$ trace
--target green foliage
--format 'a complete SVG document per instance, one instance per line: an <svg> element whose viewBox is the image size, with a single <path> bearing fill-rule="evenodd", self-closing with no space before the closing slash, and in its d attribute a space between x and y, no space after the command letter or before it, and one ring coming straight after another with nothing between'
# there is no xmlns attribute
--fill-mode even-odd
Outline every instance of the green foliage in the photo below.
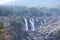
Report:
<svg viewBox="0 0 60 40"><path fill-rule="evenodd" d="M11 27L10 27L13 31L17 32L20 32L24 26L24 24L22 20L18 22L14 21L13 21L10 23Z"/></svg>
<svg viewBox="0 0 60 40"><path fill-rule="evenodd" d="M52 36L54 40L60 40L60 30L54 32L50 35Z"/></svg>
<svg viewBox="0 0 60 40"><path fill-rule="evenodd" d="M3 25L0 24L0 29L3 29Z"/></svg>
<svg viewBox="0 0 60 40"><path fill-rule="evenodd" d="M2 23L0 21L0 40L4 40L3 39L2 33L4 32Z"/></svg>
<svg viewBox="0 0 60 40"><path fill-rule="evenodd" d="M3 37L1 33L0 36L0 40L3 40Z"/></svg>
<svg viewBox="0 0 60 40"><path fill-rule="evenodd" d="M48 16L52 16L54 14L60 14L60 9L58 8L51 8L43 7L39 8L31 7L32 8L25 7L21 6L23 7L17 6L10 6L12 7L8 6L0 6L0 16L20 16L24 17L31 16L40 17L45 15Z"/></svg>

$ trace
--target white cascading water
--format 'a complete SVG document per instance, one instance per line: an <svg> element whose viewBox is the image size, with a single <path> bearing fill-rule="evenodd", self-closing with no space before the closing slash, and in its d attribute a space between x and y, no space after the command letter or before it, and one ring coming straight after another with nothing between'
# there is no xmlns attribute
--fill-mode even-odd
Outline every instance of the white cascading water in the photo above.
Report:
<svg viewBox="0 0 60 40"><path fill-rule="evenodd" d="M8 22L4 22L4 27L6 27L10 25L10 23Z"/></svg>
<svg viewBox="0 0 60 40"><path fill-rule="evenodd" d="M29 21L31 25L31 30L34 31L35 31L34 23L34 19L30 19Z"/></svg>
<svg viewBox="0 0 60 40"><path fill-rule="evenodd" d="M6 27L6 22L4 22L4 27Z"/></svg>
<svg viewBox="0 0 60 40"><path fill-rule="evenodd" d="M46 20L44 20L45 25L46 24Z"/></svg>
<svg viewBox="0 0 60 40"><path fill-rule="evenodd" d="M25 24L25 28L27 32L28 30L28 23L26 18L24 18Z"/></svg>

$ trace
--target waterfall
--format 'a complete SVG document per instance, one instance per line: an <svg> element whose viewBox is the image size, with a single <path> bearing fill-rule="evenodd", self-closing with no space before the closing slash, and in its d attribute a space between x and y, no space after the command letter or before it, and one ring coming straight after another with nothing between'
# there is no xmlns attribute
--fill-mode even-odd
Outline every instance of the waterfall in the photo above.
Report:
<svg viewBox="0 0 60 40"><path fill-rule="evenodd" d="M5 22L3 23L4 27L6 27L10 25L9 22Z"/></svg>
<svg viewBox="0 0 60 40"><path fill-rule="evenodd" d="M34 19L30 19L29 21L31 25L31 30L34 31L35 31L34 23Z"/></svg>
<svg viewBox="0 0 60 40"><path fill-rule="evenodd" d="M46 19L44 19L44 23L46 24Z"/></svg>
<svg viewBox="0 0 60 40"><path fill-rule="evenodd" d="M28 32L28 23L26 18L24 18L25 24L25 28Z"/></svg>

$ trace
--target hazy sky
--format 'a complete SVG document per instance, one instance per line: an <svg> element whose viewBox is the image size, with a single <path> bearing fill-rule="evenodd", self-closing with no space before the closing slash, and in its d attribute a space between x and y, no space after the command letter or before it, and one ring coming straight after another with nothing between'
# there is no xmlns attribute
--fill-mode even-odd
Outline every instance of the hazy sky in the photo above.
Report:
<svg viewBox="0 0 60 40"><path fill-rule="evenodd" d="M29 6L29 7L37 7L37 6L49 6L50 7L60 6L60 0L4 0L2 1L2 0L0 0L0 3L2 5L2 4L7 4L7 5L23 5L23 6ZM6 1L4 2L4 1ZM2 2L2 3L1 2Z"/></svg>
<svg viewBox="0 0 60 40"><path fill-rule="evenodd" d="M0 0L0 5L11 2L13 1L14 2L16 0Z"/></svg>

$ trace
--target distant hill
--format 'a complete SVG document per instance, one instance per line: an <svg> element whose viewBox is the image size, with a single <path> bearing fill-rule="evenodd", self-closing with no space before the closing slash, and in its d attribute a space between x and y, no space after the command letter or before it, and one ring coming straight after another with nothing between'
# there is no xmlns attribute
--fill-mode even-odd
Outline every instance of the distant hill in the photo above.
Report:
<svg viewBox="0 0 60 40"><path fill-rule="evenodd" d="M51 16L57 14L59 14L60 16L60 8L51 8L43 7L39 8L33 7L29 8L24 6L0 6L0 16L20 16L24 17L28 16L35 17L43 17L47 16L45 17Z"/></svg>

